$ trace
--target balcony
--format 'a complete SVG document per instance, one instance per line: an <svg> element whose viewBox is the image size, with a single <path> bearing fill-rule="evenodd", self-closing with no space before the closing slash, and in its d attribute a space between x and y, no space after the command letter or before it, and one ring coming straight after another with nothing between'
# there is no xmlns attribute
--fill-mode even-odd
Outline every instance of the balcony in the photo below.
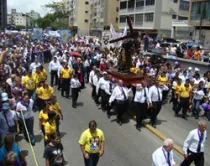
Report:
<svg viewBox="0 0 210 166"><path fill-rule="evenodd" d="M172 20L172 27L190 27L192 26L188 25L188 20Z"/></svg>

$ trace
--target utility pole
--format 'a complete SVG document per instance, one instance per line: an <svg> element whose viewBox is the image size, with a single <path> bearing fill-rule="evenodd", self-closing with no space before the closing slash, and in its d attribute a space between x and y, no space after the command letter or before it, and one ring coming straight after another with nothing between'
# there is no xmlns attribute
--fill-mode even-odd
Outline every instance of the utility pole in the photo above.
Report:
<svg viewBox="0 0 210 166"><path fill-rule="evenodd" d="M202 27L203 19L205 18L206 14L206 1L204 2L201 2L200 7L200 13L201 11L200 19L199 32L199 40L201 43L201 37L202 37L201 33L202 31ZM203 3L203 5L201 4ZM203 6L203 8L201 7Z"/></svg>

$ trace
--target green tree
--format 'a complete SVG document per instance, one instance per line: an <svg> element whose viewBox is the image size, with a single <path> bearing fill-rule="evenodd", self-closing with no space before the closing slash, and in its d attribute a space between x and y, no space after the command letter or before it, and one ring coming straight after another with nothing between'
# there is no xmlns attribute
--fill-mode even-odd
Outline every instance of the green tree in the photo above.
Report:
<svg viewBox="0 0 210 166"><path fill-rule="evenodd" d="M19 31L26 28L25 26L21 25L16 25L15 30L18 30Z"/></svg>
<svg viewBox="0 0 210 166"><path fill-rule="evenodd" d="M54 29L69 29L68 21L69 15L70 17L70 12L66 10L65 3L61 2L51 2L53 3L49 3L43 6L44 8L49 9L51 13L46 14L43 18L40 18L36 20L36 24L37 23L39 27L43 28L43 29L50 26L51 27Z"/></svg>

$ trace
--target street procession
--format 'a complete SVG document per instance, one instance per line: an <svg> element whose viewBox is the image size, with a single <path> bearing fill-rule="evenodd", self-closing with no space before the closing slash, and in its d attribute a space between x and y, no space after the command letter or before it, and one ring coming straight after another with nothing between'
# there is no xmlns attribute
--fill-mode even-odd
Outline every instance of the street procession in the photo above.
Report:
<svg viewBox="0 0 210 166"><path fill-rule="evenodd" d="M187 23L182 21L184 28L180 28L181 22L176 28L175 14L171 15L172 25L170 35L162 28L170 20L160 18L161 25L157 31L145 28L143 24L150 26L151 21L158 25L158 14L150 15L151 13L142 14L142 28L138 29L140 14L129 14L130 10L134 8L137 13L140 8L155 7L162 12L167 6L166 1L160 0L160 3L164 9L159 9L157 0L131 0L115 2L108 0L68 0L52 1L48 0L34 2L30 0L24 0L18 4L13 0L4 2L3 0L0 4L8 9L6 24L0 19L3 28L0 32L0 166L132 166L210 166L210 147L208 130L210 125L210 37L209 25L205 21L210 18L208 8L210 2L204 1L185 1L181 0L170 2L172 14L173 5L178 5L180 10L188 11L192 15ZM98 11L108 11L106 19L116 14L120 19L99 22L95 18ZM200 28L190 23L195 17L198 6L202 9ZM67 22L77 20L77 29ZM67 10L67 5L74 5L72 9ZM26 23L23 27L21 21L24 17ZM87 15L92 17L92 13L96 13L89 21ZM8 26L13 20L16 25ZM112 14L111 2L115 8ZM177 15L177 20L185 17ZM26 10L23 6L30 3ZM18 13L16 9L27 14ZM100 29L102 22L106 25ZM41 11L41 15L33 10ZM0 10L2 15L6 11ZM75 10L74 15L69 12ZM85 22L78 23L81 19ZM91 28L92 23L96 25ZM31 13L26 13L29 9ZM108 9L104 8L108 5Z"/></svg>

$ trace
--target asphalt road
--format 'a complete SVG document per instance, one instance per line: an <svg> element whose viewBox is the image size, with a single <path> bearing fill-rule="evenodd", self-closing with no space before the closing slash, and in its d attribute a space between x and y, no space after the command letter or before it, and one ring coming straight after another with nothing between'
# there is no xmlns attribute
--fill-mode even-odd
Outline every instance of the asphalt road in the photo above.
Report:
<svg viewBox="0 0 210 166"><path fill-rule="evenodd" d="M71 100L61 97L60 92L55 90L56 95L63 111L64 119L61 123L62 142L64 146L64 154L65 158L68 162L68 166L83 166L84 164L82 154L79 147L78 143L77 143L81 133L88 127L88 122L91 120L96 120L98 123L98 128L102 129L105 135L105 154L100 160L98 165L101 166L149 166L152 164L152 160L151 156L154 150L155 150L162 145L162 141L145 128L140 132L135 129L135 122L129 118L126 123L121 126L118 125L115 120L115 115L111 119L107 119L106 114L96 107L90 96L91 92L91 88L89 88L87 84L87 88L83 90L80 94L78 102L79 102L79 106L74 110L71 106ZM37 140L38 141L34 148L39 165L40 166L44 166L43 152L44 150L43 136L39 133L38 120L38 112L35 115L35 132ZM26 158L29 166L35 166L30 147L20 136L20 140L19 144L22 150L25 150L26 154L28 154ZM182 156L175 152L174 153L175 162L180 163L182 160ZM168 127L170 123L164 121L161 125ZM161 112L168 111L165 109ZM178 138L175 135L174 138ZM180 144L182 141L180 138ZM162 113L161 116L162 119Z"/></svg>

